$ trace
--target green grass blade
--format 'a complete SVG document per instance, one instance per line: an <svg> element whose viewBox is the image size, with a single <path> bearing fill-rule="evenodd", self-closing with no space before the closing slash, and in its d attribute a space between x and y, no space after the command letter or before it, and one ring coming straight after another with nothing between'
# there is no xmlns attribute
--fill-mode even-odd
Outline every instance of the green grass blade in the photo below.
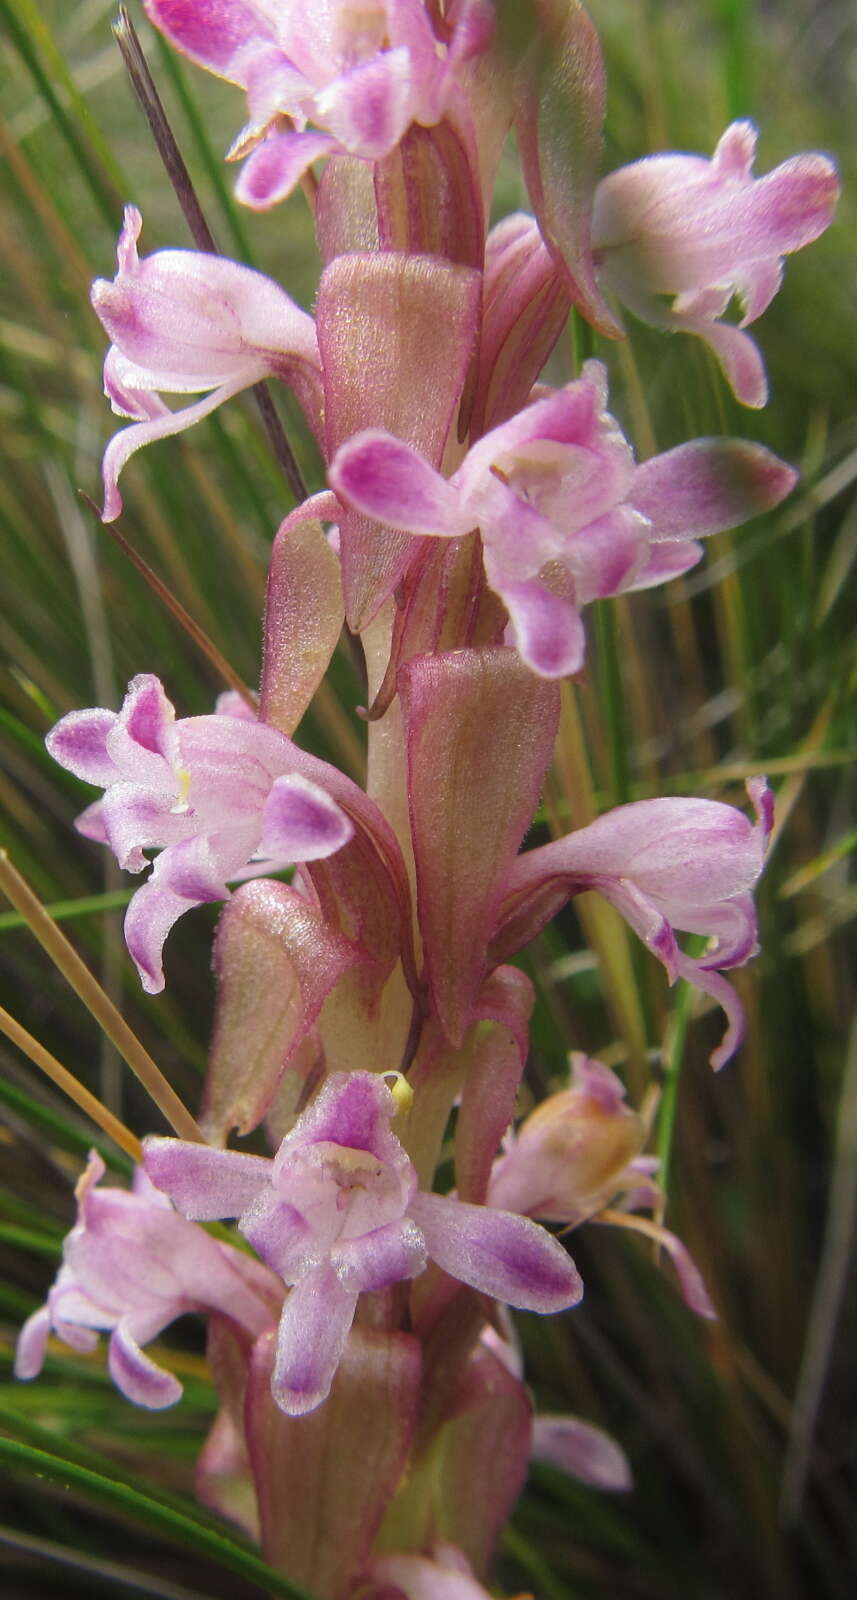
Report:
<svg viewBox="0 0 857 1600"><path fill-rule="evenodd" d="M41 1450L12 1439L0 1438L0 1460L11 1470L24 1471L85 1495L106 1511L126 1516L150 1529L159 1536L173 1540L224 1567L281 1600L314 1600L307 1591L298 1587L224 1534L219 1533L189 1515L166 1506L138 1490Z"/></svg>

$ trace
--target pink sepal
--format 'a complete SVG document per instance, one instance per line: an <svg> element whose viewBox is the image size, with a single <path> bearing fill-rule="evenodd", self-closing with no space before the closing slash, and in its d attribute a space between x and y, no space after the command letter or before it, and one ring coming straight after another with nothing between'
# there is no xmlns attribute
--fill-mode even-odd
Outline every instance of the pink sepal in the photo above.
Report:
<svg viewBox="0 0 857 1600"><path fill-rule="evenodd" d="M257 146L244 163L235 186L236 198L251 209L264 211L285 200L316 159L337 149L337 140L324 133L287 131L272 133Z"/></svg>
<svg viewBox="0 0 857 1600"><path fill-rule="evenodd" d="M532 1459L549 1463L576 1479L602 1491L619 1492L629 1491L634 1485L627 1457L613 1438L601 1428L575 1417L540 1414L534 1418L532 1440Z"/></svg>
<svg viewBox="0 0 857 1600"><path fill-rule="evenodd" d="M614 337L622 333L600 290L594 270L591 237L592 206L600 157L606 92L604 66L597 31L579 0L542 0L535 12L536 30L520 70L515 99L516 129L527 190L543 237L583 315L605 334Z"/></svg>

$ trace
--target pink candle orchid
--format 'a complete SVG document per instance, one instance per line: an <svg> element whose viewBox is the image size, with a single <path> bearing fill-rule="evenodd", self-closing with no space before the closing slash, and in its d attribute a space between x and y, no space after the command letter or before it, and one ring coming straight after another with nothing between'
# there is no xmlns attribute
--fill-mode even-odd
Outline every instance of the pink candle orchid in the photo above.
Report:
<svg viewBox="0 0 857 1600"><path fill-rule="evenodd" d="M719 1069L734 1054L743 1034L743 1009L735 991L719 972L744 964L756 951L756 918L751 892L761 873L773 816L773 799L763 779L753 779L747 786L758 816L755 825L737 808L709 800L672 798L636 802L611 810L586 827L519 857L509 875L492 954L500 961L535 934L571 895L592 888L609 900L666 968L671 983L681 976L721 1004L728 1018L728 1032L711 1057L712 1066ZM676 938L676 930L708 935L709 949L697 958L683 953Z"/></svg>
<svg viewBox="0 0 857 1600"><path fill-rule="evenodd" d="M130 456L146 444L184 431L237 393L268 377L279 377L294 389L312 420L318 411L319 361L313 321L275 282L254 270L218 256L184 250L164 250L140 259L136 247L143 223L139 210L128 206L118 244L116 278L94 281L91 302L112 342L104 362L104 389L115 413L135 420L113 437L103 457L104 521L114 520L123 507L116 480ZM184 394L211 390L203 399L176 411L169 410L157 392Z"/></svg>
<svg viewBox="0 0 857 1600"><path fill-rule="evenodd" d="M278 1313L278 1280L249 1256L214 1238L178 1214L139 1168L132 1191L97 1186L106 1169L101 1157L93 1152L77 1186L78 1219L64 1243L63 1262L46 1304L27 1320L18 1338L15 1368L17 1377L30 1380L41 1372L50 1331L76 1352L93 1351L100 1331L110 1331L108 1365L116 1386L134 1403L155 1410L174 1404L183 1393L180 1381L151 1360L141 1349L178 1317L190 1311L219 1312L254 1339L274 1322Z"/></svg>
<svg viewBox="0 0 857 1600"><path fill-rule="evenodd" d="M459 469L447 480L412 447L380 430L363 430L340 447L329 468L329 482L344 504L382 523L416 534L452 539L480 529L486 580L506 606L516 646L525 662L542 677L560 677L580 670L585 653L580 609L594 599L656 584L692 566L703 553L697 541L776 504L795 486L795 472L762 447L741 441L697 440L637 466L629 443L606 408L607 382L604 366L592 360L579 380L537 399L475 443Z"/></svg>
<svg viewBox="0 0 857 1600"><path fill-rule="evenodd" d="M237 1216L239 1228L265 1262L292 1287L283 1308L272 1387L277 1404L294 1416L313 1409L325 1399L342 1354L360 1293L383 1288L421 1274L429 1257L453 1277L503 1302L544 1313L573 1306L583 1293L575 1267L561 1246L536 1224L510 1213L418 1191L416 1171L390 1125L398 1109L394 1096L380 1075L359 1072L332 1075L271 1160L167 1139L147 1140L144 1161L146 1172L186 1216L198 1221Z"/></svg>
<svg viewBox="0 0 857 1600"><path fill-rule="evenodd" d="M47 736L47 748L56 761L83 780L105 787L105 794L78 817L76 826L86 837L109 845L123 869L141 873L148 864L144 849L161 848L148 882L134 895L125 918L125 938L147 993L163 989L162 948L168 932L179 917L196 905L228 898L228 885L253 861L254 871L275 870L290 862L316 860L334 853L352 837L353 825L325 789L298 770L307 760L285 736L258 722L228 712L178 720L158 678L142 673L131 682L120 713L99 708L67 714Z"/></svg>
<svg viewBox="0 0 857 1600"><path fill-rule="evenodd" d="M807 153L791 158L759 179L752 174L757 136L753 123L739 120L725 130L710 161L702 156L672 153L647 157L611 174L599 184L595 194L592 228L594 259L602 279L636 315L660 329L694 333L706 341L718 359L737 398L750 407L761 407L767 401L767 382L761 352L745 328L765 311L780 286L784 257L818 238L831 222L840 190L835 165L823 154ZM722 320L735 295L742 303L743 315L739 327Z"/></svg>
<svg viewBox="0 0 857 1600"><path fill-rule="evenodd" d="M413 121L429 126L440 120L455 91L458 70L469 57L484 47L492 31L492 10L485 0L463 0L442 32L436 32L422 0L338 0L317 9L292 0L273 7L258 0L144 0L149 18L177 47L203 67L246 89L250 121L233 146L232 158L251 152L238 181L237 197L255 209L266 209L285 198L315 159L340 152L375 162L393 150Z"/></svg>
<svg viewBox="0 0 857 1600"><path fill-rule="evenodd" d="M711 1065L728 1061L743 1036L742 1003L724 975L756 952L755 891L773 818L765 780L747 784L756 816L707 798L643 798L524 851L546 785L549 820L598 782L584 766L602 738L587 708L584 738L574 730L576 686L557 683L584 666L586 605L664 583L702 559L704 539L780 504L797 474L758 442L699 437L641 461L608 406L608 367L594 359L561 388L541 383L549 359L561 380L577 370L559 345L572 304L605 336L621 337L608 293L659 329L693 331L710 344L740 400L758 407L767 395L761 356L746 330L777 292L784 257L824 231L836 203L837 175L825 155L802 155L755 179L753 126L733 123L712 157L659 154L598 180L607 85L597 32L580 0L538 0L523 8L480 0L143 0L149 20L192 61L246 92L249 121L232 147L241 202L264 213L302 184L323 265L310 317L273 279L215 255L170 249L139 257L140 211L126 208L113 281L97 280L91 302L110 340L103 385L116 413L130 419L103 455L104 520L120 513L119 473L137 448L182 431L243 389L277 378L295 393L317 447L309 495L281 520L268 561L260 697L222 694L213 714L178 718L157 676L135 676L120 708L71 711L47 734L47 750L66 771L104 791L75 825L145 881L129 902L124 936L146 992L162 991L164 940L179 917L201 903L227 901L214 940L215 1006L201 1105L173 1124L201 1142L149 1136L132 1192L100 1185L105 1165L91 1156L56 1281L18 1338L17 1376L36 1376L51 1332L78 1353L109 1332L109 1373L128 1399L154 1409L174 1403L182 1388L143 1348L184 1311L205 1312L217 1418L198 1463L199 1496L241 1524L292 1591L330 1600L488 1600L493 1558L533 1456L606 1490L630 1487L630 1465L610 1435L574 1416L535 1416L508 1307L550 1315L576 1306L583 1287L562 1235L590 1222L636 1229L669 1252L687 1305L703 1318L715 1311L688 1248L666 1228L647 1111L634 1111L617 1076L597 1060L572 1052L570 1081L514 1125L537 991L514 958L574 896L593 890L615 907L673 980L683 978L723 1007L728 1023ZM534 217L518 211L487 231L499 158L513 124ZM360 732L343 717L348 667L323 684L346 622L359 676ZM366 787L291 740L307 713ZM198 1225L233 1220L248 1254ZM744 303L741 327L723 321L734 295Z"/></svg>

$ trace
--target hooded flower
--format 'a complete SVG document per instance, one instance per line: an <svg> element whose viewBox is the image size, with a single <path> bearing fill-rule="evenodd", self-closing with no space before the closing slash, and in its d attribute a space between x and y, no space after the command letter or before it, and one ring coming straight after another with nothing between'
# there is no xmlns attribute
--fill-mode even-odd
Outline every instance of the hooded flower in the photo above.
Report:
<svg viewBox="0 0 857 1600"><path fill-rule="evenodd" d="M156 676L142 673L132 680L120 713L99 708L69 713L48 734L46 744L51 756L81 779L105 787L104 797L83 811L75 826L88 838L110 845L123 869L140 873L148 865L144 849L162 848L146 884L133 897L125 918L125 938L147 993L163 989L162 948L167 934L180 915L199 904L228 898L227 882L241 876L249 862L258 862L257 872L329 856L352 837L353 825L324 789L299 773L301 752L283 735L267 725L227 712L176 720L174 709Z"/></svg>
<svg viewBox="0 0 857 1600"><path fill-rule="evenodd" d="M698 539L732 526L780 501L794 487L795 473L764 448L740 440L696 440L637 466L630 446L607 408L606 371L600 362L587 362L580 379L535 401L477 441L453 477L445 479L416 450L381 430L359 432L339 448L329 470L329 481L343 503L383 523L415 534L455 538L479 528L487 583L501 598L509 614L514 641L524 661L542 677L560 677L580 669L585 651L580 609L594 599L657 584L695 564L702 554Z"/></svg>
<svg viewBox="0 0 857 1600"><path fill-rule="evenodd" d="M178 1379L155 1364L141 1349L178 1317L190 1311L221 1312L255 1338L276 1320L279 1296L276 1280L248 1256L217 1240L176 1213L141 1170L136 1172L133 1191L96 1187L105 1171L104 1161L93 1151L77 1186L78 1219L64 1243L63 1262L46 1304L30 1317L19 1334L15 1364L15 1375L23 1380L37 1376L43 1365L47 1337L52 1330L70 1348L84 1352L96 1348L98 1330L110 1331L109 1372L119 1388L131 1401L155 1410L175 1403L183 1392Z"/></svg>
<svg viewBox="0 0 857 1600"><path fill-rule="evenodd" d="M761 353L744 328L763 313L780 287L784 257L816 239L829 226L840 190L835 167L826 156L812 152L793 157L759 179L752 174L757 134L750 121L731 123L719 141L712 159L686 154L654 155L618 170L601 182L595 193L592 238L596 266L602 279L639 318L661 329L696 333L712 347L737 398L748 406L761 407L767 399L767 382ZM735 294L743 304L741 327L721 321ZM658 296L675 296L670 307Z"/></svg>
<svg viewBox="0 0 857 1600"><path fill-rule="evenodd" d="M489 1202L531 1216L575 1227L589 1219L602 1219L645 1233L670 1254L686 1304L698 1315L709 1319L716 1314L699 1271L680 1238L659 1224L629 1215L636 1209L661 1206L664 1197L653 1175L659 1164L657 1158L640 1154L649 1135L645 1122L626 1104L624 1087L616 1075L599 1061L575 1052L571 1055L571 1086L544 1099L507 1138L503 1154L495 1162L488 1190ZM598 1432L572 1418L537 1418L533 1453L595 1483L599 1469ZM623 1487L621 1482L610 1482L610 1463L616 1464L616 1446L609 1441L601 1466L603 1487ZM619 1196L623 1209L607 1210ZM574 1464L578 1448L581 1453L579 1471ZM513 1350L509 1329L504 1331Z"/></svg>
<svg viewBox="0 0 857 1600"><path fill-rule="evenodd" d="M162 1138L146 1140L144 1162L147 1173L187 1217L200 1220L237 1216L239 1228L266 1263L292 1287L283 1309L271 1389L278 1406L293 1416L313 1409L326 1397L346 1342L360 1292L377 1290L421 1273L430 1255L442 1269L480 1291L518 1307L543 1312L559 1311L576 1303L582 1291L577 1271L560 1244L527 1218L418 1191L416 1171L390 1126L398 1104L382 1077L366 1072L333 1075L281 1144L274 1160Z"/></svg>
<svg viewBox="0 0 857 1600"><path fill-rule="evenodd" d="M333 0L323 6L309 6L301 0L186 0L144 0L148 17L176 46L202 66L246 89L250 120L230 152L234 159L251 151L236 188L240 200L262 210L285 198L315 158L339 152L375 161L391 153L413 121L429 126L440 121L454 91L459 67L490 38L492 11L486 0L462 0L445 38L436 35L423 0Z"/></svg>
<svg viewBox="0 0 857 1600"><path fill-rule="evenodd" d="M147 443L185 430L238 392L274 375L293 387L312 421L317 415L320 367L313 320L272 280L250 268L215 255L183 250L162 250L140 260L136 248L143 222L138 209L128 206L117 248L117 274L112 282L96 279L91 292L92 305L111 341L104 365L104 390L116 414L134 419L134 425L115 434L103 457L104 502L103 519L111 522L123 508L116 481L129 456ZM156 391L185 394L211 390L202 400L175 412L168 409Z"/></svg>
<svg viewBox="0 0 857 1600"><path fill-rule="evenodd" d="M728 1032L710 1060L717 1069L733 1055L743 1035L743 1010L735 992L718 971L742 965L756 952L756 918L751 892L762 870L766 844L773 819L773 798L763 778L749 780L747 787L758 816L754 826L742 812L721 802L676 798L646 800L615 808L584 828L518 857L507 879L506 894L490 959L500 962L530 940L572 895L593 888L611 902L665 967L671 982L680 976L717 1000L729 1018ZM709 936L709 948L695 959L682 951L676 938L676 929Z"/></svg>

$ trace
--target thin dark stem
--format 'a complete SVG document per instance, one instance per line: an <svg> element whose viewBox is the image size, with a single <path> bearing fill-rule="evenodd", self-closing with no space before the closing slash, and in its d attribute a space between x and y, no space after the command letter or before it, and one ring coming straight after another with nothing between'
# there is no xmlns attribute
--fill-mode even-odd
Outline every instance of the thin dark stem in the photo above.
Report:
<svg viewBox="0 0 857 1600"><path fill-rule="evenodd" d="M256 700L246 685L210 637L122 533L115 524L102 524L155 594L178 621L230 688L237 692L254 713L259 709ZM101 524L102 520L95 502L83 491L77 491Z"/></svg>
<svg viewBox="0 0 857 1600"><path fill-rule="evenodd" d="M197 248L206 253L220 254L216 241L203 213L185 162L171 128L131 19L125 7L121 6L113 31L134 91L147 121L159 154ZM274 455L283 472L297 502L305 500L309 492L266 383L253 385L253 393Z"/></svg>

